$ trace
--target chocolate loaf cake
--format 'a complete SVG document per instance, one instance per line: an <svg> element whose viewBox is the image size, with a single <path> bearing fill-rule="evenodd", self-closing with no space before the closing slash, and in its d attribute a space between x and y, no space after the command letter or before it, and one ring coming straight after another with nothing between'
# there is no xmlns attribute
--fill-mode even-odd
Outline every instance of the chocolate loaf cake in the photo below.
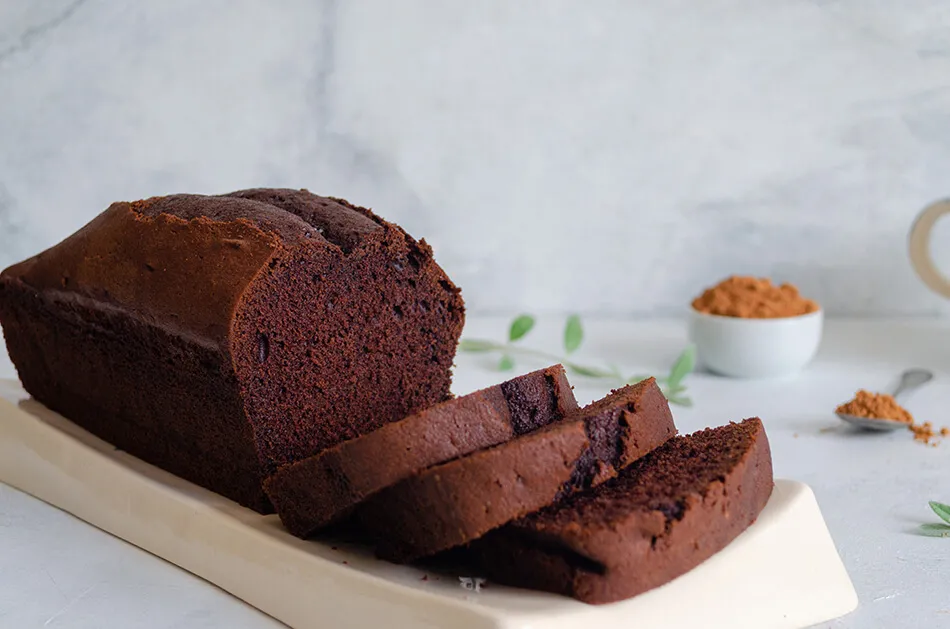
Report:
<svg viewBox="0 0 950 629"><path fill-rule="evenodd" d="M578 408L562 366L555 365L434 406L362 436L337 445L314 456L283 467L265 481L264 487L284 525L294 536L307 537L320 528L346 517L357 504L381 490L426 468L511 439L561 419Z"/></svg>
<svg viewBox="0 0 950 629"><path fill-rule="evenodd" d="M607 603L634 596L681 576L726 546L756 519L771 495L773 483L770 449L764 428L759 418L675 438L624 470L618 477L586 493L578 494L490 533L470 546L485 575L496 582L568 595L588 603Z"/></svg>
<svg viewBox="0 0 950 629"><path fill-rule="evenodd" d="M368 210L301 190L255 189L220 196L178 195L115 203L67 240L0 273L0 319L10 354L25 389L39 401L120 448L176 474L264 513L270 509L261 481L281 465L307 457L448 398L451 368L465 313L459 291L433 259L430 247Z"/></svg>
<svg viewBox="0 0 950 629"><path fill-rule="evenodd" d="M396 562L406 562L466 543L516 518L521 517L572 493L590 488L616 475L618 469L656 448L675 435L675 429L668 404L652 378L636 385L625 387L569 416L565 420L497 446L428 469L379 492L357 509L360 525L376 539L378 556Z"/></svg>

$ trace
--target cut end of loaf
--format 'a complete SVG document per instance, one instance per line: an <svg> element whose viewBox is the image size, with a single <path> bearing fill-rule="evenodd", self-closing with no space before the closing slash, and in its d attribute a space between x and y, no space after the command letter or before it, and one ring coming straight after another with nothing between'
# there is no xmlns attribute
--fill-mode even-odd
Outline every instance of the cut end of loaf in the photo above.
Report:
<svg viewBox="0 0 950 629"><path fill-rule="evenodd" d="M290 254L278 259L255 284L236 320L233 349L236 373L245 393L245 406L254 428L266 472L376 429L447 398L450 394L451 368L465 313L459 293L430 258L398 229L389 227L366 235L349 255L327 250L325 244L300 245Z"/></svg>

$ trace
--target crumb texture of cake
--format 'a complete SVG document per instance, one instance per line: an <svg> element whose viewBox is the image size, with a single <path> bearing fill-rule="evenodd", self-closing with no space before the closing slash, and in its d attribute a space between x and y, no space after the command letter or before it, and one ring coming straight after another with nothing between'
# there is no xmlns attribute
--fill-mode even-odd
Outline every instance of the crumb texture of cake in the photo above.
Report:
<svg viewBox="0 0 950 629"><path fill-rule="evenodd" d="M559 593L593 604L614 602L646 592L684 574L726 546L756 520L769 498L773 489L772 460L763 422L755 418L673 439L625 469L619 476L587 492L582 492L511 523L472 543L469 549L488 578L504 584Z"/></svg>
<svg viewBox="0 0 950 629"><path fill-rule="evenodd" d="M356 511L361 527L374 536L378 556L396 562L408 562L469 542L496 528L572 494L594 487L615 476L621 468L670 440L676 433L669 407L653 378L638 384L625 387L547 427L516 438L506 443L429 468L378 493L360 506Z"/></svg>
<svg viewBox="0 0 950 629"><path fill-rule="evenodd" d="M284 525L294 535L304 537L349 515L354 507L377 492L427 468L500 443L558 421L578 407L562 366L554 365L479 391L441 403L357 438L344 442L311 457L282 467L265 481L265 489Z"/></svg>
<svg viewBox="0 0 950 629"><path fill-rule="evenodd" d="M307 457L448 398L452 363L465 315L460 292L434 260L430 247L368 210L303 190L253 189L220 196L176 195L114 204L65 241L0 273L0 318L9 351L25 389L37 400L125 451L261 512L271 510L261 481L280 466Z"/></svg>

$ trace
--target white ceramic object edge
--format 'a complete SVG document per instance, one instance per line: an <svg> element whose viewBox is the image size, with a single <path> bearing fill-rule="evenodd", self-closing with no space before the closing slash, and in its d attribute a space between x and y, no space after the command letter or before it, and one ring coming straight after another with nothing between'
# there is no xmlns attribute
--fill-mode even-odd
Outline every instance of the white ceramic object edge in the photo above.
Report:
<svg viewBox="0 0 950 629"><path fill-rule="evenodd" d="M821 342L824 315L822 310L795 317L768 319L754 319L730 317L705 314L690 308L688 337L696 346L699 361L712 371L724 375L742 378L759 378L788 376L800 371L815 357Z"/></svg>
<svg viewBox="0 0 950 629"><path fill-rule="evenodd" d="M617 627L793 629L843 616L857 606L857 596L831 539L811 490L801 483L778 480L772 498L756 523L720 553L685 575L644 595L611 605L589 606L564 597L492 585L478 594L464 589L452 578L421 580L422 570L380 562L358 548L333 549L324 543L301 541L284 532L275 516L262 516L119 451L30 399L14 381L0 382L0 480L185 569L297 629L322 627L455 628L566 629L604 623Z"/></svg>

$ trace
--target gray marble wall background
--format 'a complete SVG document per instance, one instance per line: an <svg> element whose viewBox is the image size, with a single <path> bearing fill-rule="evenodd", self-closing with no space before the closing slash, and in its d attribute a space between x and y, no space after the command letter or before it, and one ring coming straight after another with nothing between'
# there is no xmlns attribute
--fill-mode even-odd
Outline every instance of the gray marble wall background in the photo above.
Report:
<svg viewBox="0 0 950 629"><path fill-rule="evenodd" d="M305 187L367 205L429 240L475 311L514 309L660 315L678 313L699 288L733 272L763 274L796 282L836 314L939 314L950 309L917 282L905 257L906 232L920 207L950 192L950 3L942 0L710 0L703 2L509 0L151 0L6 0L0 4L0 264L5 265L53 243L79 227L114 200L185 191L211 193L258 185ZM936 237L950 245L950 223ZM937 255L950 272L950 255Z"/></svg>

